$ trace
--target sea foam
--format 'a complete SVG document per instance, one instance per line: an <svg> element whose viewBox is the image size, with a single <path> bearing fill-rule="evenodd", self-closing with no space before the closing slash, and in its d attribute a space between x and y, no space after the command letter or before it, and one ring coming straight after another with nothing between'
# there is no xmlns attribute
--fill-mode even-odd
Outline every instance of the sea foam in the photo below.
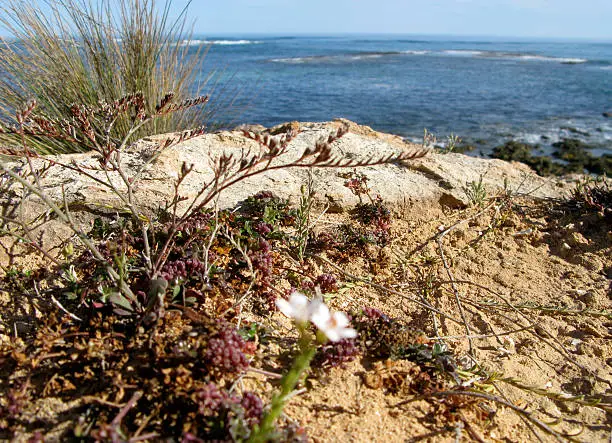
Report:
<svg viewBox="0 0 612 443"><path fill-rule="evenodd" d="M258 44L263 43L259 41L243 40L203 40L195 39L193 40L184 40L181 42L181 46L188 46L213 45L243 45Z"/></svg>

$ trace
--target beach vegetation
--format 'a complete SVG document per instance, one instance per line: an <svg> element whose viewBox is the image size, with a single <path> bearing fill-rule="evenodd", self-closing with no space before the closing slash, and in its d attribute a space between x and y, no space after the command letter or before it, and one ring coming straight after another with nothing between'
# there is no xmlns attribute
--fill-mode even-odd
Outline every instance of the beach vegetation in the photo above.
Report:
<svg viewBox="0 0 612 443"><path fill-rule="evenodd" d="M75 0L26 1L22 0L8 0L0 5L0 27L11 36L0 41L0 123L19 124L14 118L25 102L37 101L37 113L49 121L68 124L79 117L77 112L98 108L101 102L112 103L125 96L140 93L146 104L145 112L155 113L154 105L160 101L166 92L171 91L179 103L191 96L203 95L204 89L210 89L209 78L201 79L202 65L207 48L203 45L193 47L185 44L192 36L185 9L175 16L173 1L141 0L105 0L98 2ZM211 106L203 106L179 113L168 113L146 123L132 133L132 115L119 115L109 126L108 121L92 121L91 129L98 136L106 136L114 140L128 139L133 141L145 135L173 132L201 126L211 119ZM78 152L88 148L85 144L66 138L62 139L27 133L28 147L42 153ZM4 133L1 139L3 145L20 145L20 140Z"/></svg>
<svg viewBox="0 0 612 443"><path fill-rule="evenodd" d="M463 188L463 190L471 205L480 207L480 208L484 207L488 196L486 188L483 183L483 175L480 175L478 180L469 181Z"/></svg>
<svg viewBox="0 0 612 443"><path fill-rule="evenodd" d="M403 432L411 403L419 402L415 425L425 424L430 432L417 438L494 439L492 430L507 410L524 423L523 433L538 440L574 441L578 431L603 433L601 423L612 411L611 400L594 387L607 381L568 350L575 342L562 342L548 330L547 317L577 316L583 321L612 318L605 305L581 309L532 301L533 294L507 287L503 269L516 267L515 256L537 254L536 246L548 240L543 231L562 232L554 222L546 223L505 182L503 191L493 193L485 188L482 176L463 187L471 206L459 209L427 207L428 219L397 229L394 210L368 186L368 176L357 168L390 164L401 166L428 153L428 149L405 149L399 153L361 159L338 154L337 144L350 130L346 123L326 125L324 136L295 153L300 126L222 133L238 141L243 149L209 152L211 174L187 192L186 180L195 173L193 164L181 162L170 181L170 197L153 211L140 200L140 187L162 155L181 143L203 135L207 127L197 126L148 140L146 147L134 153L134 139L185 127L207 112L209 95L187 96L178 91L161 94L147 86L161 61L150 55L154 68L140 77L143 83L129 86L122 76L111 95L102 95L104 81L74 85L74 100L60 113L50 91L15 106L14 121L0 125L0 136L18 146L0 149L0 247L26 260L0 268L0 296L19 308L0 318L0 326L11 334L0 342L0 438L8 440L169 441L307 441L306 431L286 406L297 397L322 385L350 385L353 379L334 377L333 369L360 363L354 379L372 392L357 391L357 405L334 406L331 396L302 403L320 413L356 415L363 426L361 398L380 398L376 413L401 418ZM606 179L580 181L570 198L552 206L580 226L597 226L600 245L608 244L611 195ZM296 207L268 190L258 191L233 207L219 208L220 195L247 179L291 167L309 171ZM322 225L315 213L314 168L346 168L344 185L360 200L343 217ZM75 0L61 0L54 7L81 6L75 14L92 33L108 20L113 31L93 37L120 48L133 37L115 37L123 21L149 1L121 0L127 9L116 16ZM541 387L488 369L487 364L523 350L521 365L563 362L562 370L546 376L569 383ZM58 170L113 197L107 203L76 201L64 186L45 187L45 177ZM55 247L47 247L41 238L48 225L70 233ZM491 280L475 280L487 272L489 237L498 244ZM46 152L92 151L96 154L81 162ZM167 9L161 24L152 17L135 17L137 27L148 24L160 31L169 17ZM586 149L570 142L557 148L571 165L574 151ZM559 406L553 417L536 409L542 399ZM87 53L82 39L72 40L65 48ZM435 137L425 130L423 148L435 145ZM183 55L176 34L167 42ZM592 416L569 413L573 407L586 409ZM453 152L459 142L454 136L446 146ZM528 266L516 277L529 282ZM95 219L82 223L81 209ZM464 265L469 253L481 260ZM89 70L94 58L81 64ZM428 233L417 239L414 230ZM516 154L532 159L528 151ZM43 420L38 413L51 410ZM43 87L32 82L33 92Z"/></svg>
<svg viewBox="0 0 612 443"><path fill-rule="evenodd" d="M347 341L357 336L346 315L328 310L317 294L330 295L339 288L334 274L293 267L296 254L289 252L297 245L303 263L311 255L312 185L305 187L298 211L268 191L259 192L238 207L221 210L214 205L221 193L242 180L270 171L289 168L353 168L391 163L400 165L427 152L413 149L372 159L345 158L334 153L331 147L349 131L342 125L295 157L287 155L290 142L299 134L295 129L273 136L266 132L243 131L241 135L260 149L238 153L212 153L212 175L191 198L183 197L182 186L194 167L183 162L173 181L174 194L164 206L154 213L142 207L138 192L144 176L165 151L182 142L203 135L204 127L162 137L146 150L140 169L127 173L125 159L131 146L131 137L171 113L188 112L207 103L206 95L181 101L171 92L151 106L142 92L110 102L73 106L71 121L48 118L31 102L16 113L16 125L2 126L2 133L22 140L21 150L5 149L3 153L13 161L0 161L2 194L6 210L0 215L0 234L49 264L37 270L6 269L0 285L17 298L33 289L38 299L51 301L49 315L29 325L33 334L0 346L4 379L14 374L6 387L7 401L1 400L2 426L10 437L19 430L25 403L52 395L83 398L97 413L83 413L70 437L117 441L168 438L195 441L211 439L265 441L269 438L298 439L304 432L279 417L317 352L325 350L328 362L343 362L355 355ZM308 290L311 298L305 319L320 331L316 339L302 321L295 365L285 374L280 392L267 408L260 396L246 389L238 395L232 387L248 372L258 370L250 365L265 332L240 329L244 310L259 306L273 313L278 306L298 320L300 295L289 312L281 300L286 296L281 283L290 281ZM100 215L91 225L80 224L64 188L58 200L43 183L51 169L59 169L91 183L115 197L115 203L96 210ZM28 145L32 137L68 140L96 153L91 163L79 163L38 153ZM46 249L35 231L50 222L59 223L72 234L56 249ZM363 216L377 225L382 218L388 231L389 217L380 204ZM111 125L123 118L131 124L121 140L109 136ZM33 198L47 208L29 220L26 207ZM98 122L107 122L101 132L93 129ZM264 372L274 378L281 374Z"/></svg>

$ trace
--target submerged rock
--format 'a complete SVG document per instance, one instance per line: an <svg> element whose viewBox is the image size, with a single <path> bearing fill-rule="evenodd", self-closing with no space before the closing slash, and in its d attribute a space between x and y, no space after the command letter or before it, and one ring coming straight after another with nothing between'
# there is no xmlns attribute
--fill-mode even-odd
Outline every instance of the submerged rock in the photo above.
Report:
<svg viewBox="0 0 612 443"><path fill-rule="evenodd" d="M588 151L592 148L581 140L575 139L563 139L562 141L552 144L557 150L553 152L553 156L563 161L567 162L564 169L567 172L582 172L586 170L591 173L603 175L602 174L609 175L612 171L612 156L606 154L600 157L595 157Z"/></svg>
<svg viewBox="0 0 612 443"><path fill-rule="evenodd" d="M541 176L554 175L560 175L564 173L563 165L553 161L549 156L534 156L531 151L539 149L539 145L531 145L514 141L510 141L493 149L492 157L508 161L517 161L528 165Z"/></svg>
<svg viewBox="0 0 612 443"><path fill-rule="evenodd" d="M607 153L597 158L590 153L591 146L578 139L570 138L552 144L556 148L551 157L533 155L533 151L538 150L540 145L532 145L515 141L511 141L493 149L492 157L508 161L517 161L528 165L540 175L563 175L573 173L582 173L586 171L593 174L608 175L612 173L612 156Z"/></svg>

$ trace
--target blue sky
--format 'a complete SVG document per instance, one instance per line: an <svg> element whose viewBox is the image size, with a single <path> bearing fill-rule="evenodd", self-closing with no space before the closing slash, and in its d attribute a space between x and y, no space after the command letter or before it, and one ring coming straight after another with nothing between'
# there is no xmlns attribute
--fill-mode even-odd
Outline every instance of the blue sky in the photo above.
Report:
<svg viewBox="0 0 612 443"><path fill-rule="evenodd" d="M298 0L193 0L189 9L189 18L194 24L195 33L207 36L224 35L242 35L262 33L291 35L298 34L384 33L415 34L446 34L464 36L493 36L612 40L612 0ZM174 10L181 10L189 0L173 0ZM164 0L156 0L158 4L163 4Z"/></svg>
<svg viewBox="0 0 612 443"><path fill-rule="evenodd" d="M612 0L303 0L299 1L283 0L193 0L190 9L190 17L196 20L195 31L206 35L264 33L288 34L382 33L476 35L529 37L539 37L612 39ZM176 6L185 5L187 0L175 0Z"/></svg>

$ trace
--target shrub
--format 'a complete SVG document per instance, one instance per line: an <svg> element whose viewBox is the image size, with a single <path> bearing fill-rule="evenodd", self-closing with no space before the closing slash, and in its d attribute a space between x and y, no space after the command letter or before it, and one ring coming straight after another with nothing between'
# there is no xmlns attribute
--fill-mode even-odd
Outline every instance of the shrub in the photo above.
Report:
<svg viewBox="0 0 612 443"><path fill-rule="evenodd" d="M44 2L51 13L45 13L39 1L7 0L0 8L0 25L14 37L12 41L3 40L0 49L0 121L9 122L27 101L36 100L39 114L51 120L70 120L74 118L73 106L77 104L94 108L101 102L111 103L127 95L141 92L149 114L156 112L152 106L159 102L164 92L173 91L178 102L200 93L190 89L196 83L206 47L202 46L195 48L183 44L191 35L186 30L185 9L174 22L170 18L172 0L167 0L160 6L156 0L103 0L99 2L88 2L81 0L50 0ZM148 123L132 135L132 140L145 135L171 132L201 125L209 111L205 108L182 113L169 113ZM86 146L69 141L37 136L28 140L30 147L42 153L72 152L86 150ZM110 136L121 140L133 126L129 116L120 116L110 127ZM108 128L107 122L96 122L92 128L100 133ZM21 140L5 134L0 141L8 142Z"/></svg>
<svg viewBox="0 0 612 443"><path fill-rule="evenodd" d="M164 150L202 133L201 128L161 139L134 169L127 169L128 137L117 141L93 129L97 121L111 125L120 115L130 121L129 135L172 112L187 111L207 102L206 96L180 102L170 93L151 109L141 92L110 102L100 102L97 107L72 106L72 120L53 120L37 114L34 101L16 113L17 125L0 126L0 132L23 140L20 152L3 151L8 155L21 157L17 162L0 162L0 193L5 210L0 216L0 235L7 235L52 263L40 276L51 283L44 289L65 316L50 315L28 340L0 346L2 368L15 375L13 387L31 378L44 381L15 394L0 406L14 416L6 425L14 433L22 416L20 399L38 399L55 379L66 377L67 395L86 392L101 398L121 398L127 401L118 412L102 404L94 418L74 430L74 437L117 441L145 435L153 438L192 441L221 439L264 441L280 427L274 422L315 354L315 336L304 327L300 347L308 353L287 374L282 390L264 414L262 400L247 392L240 398L228 392L248 368L258 343L244 340L234 328L233 315L255 290L273 293L274 258L271 254L279 226L296 221L284 202L265 191L248 200L240 212L210 209L221 192L248 178L274 170L290 168L348 168L390 163L401 164L426 153L410 150L378 158L347 159L333 153L332 145L348 131L340 126L293 158L289 143L298 135L294 129L280 136L244 131L243 136L259 145L251 151L211 153L210 164L214 176L201 182L199 189L191 199L182 195L185 178L194 171L193 165L183 163L172 182L173 193L159 213L146 211L140 199L139 186L144 174ZM52 167L70 171L80 180L92 182L117 198L111 212L119 214L115 220L82 225L75 219L64 187L60 197L43 180ZM40 242L34 230L40 225L39 214L29 219L22 210L33 198L43 203L46 213L74 234L61 257ZM44 156L31 151L27 140L36 136L75 141L97 152L90 162L70 162L63 156ZM347 337L343 316L318 308L316 327L329 337ZM355 349L348 343L326 351L328 364L339 364L352 357ZM335 290L335 277L323 274L316 280L323 290ZM44 364L25 367L43 348L49 351ZM31 273L32 284L40 297L39 275ZM65 359L64 346L74 350L73 358ZM143 425L139 422L144 413L153 418ZM150 434L137 435L144 427ZM284 437L293 436L290 428Z"/></svg>

